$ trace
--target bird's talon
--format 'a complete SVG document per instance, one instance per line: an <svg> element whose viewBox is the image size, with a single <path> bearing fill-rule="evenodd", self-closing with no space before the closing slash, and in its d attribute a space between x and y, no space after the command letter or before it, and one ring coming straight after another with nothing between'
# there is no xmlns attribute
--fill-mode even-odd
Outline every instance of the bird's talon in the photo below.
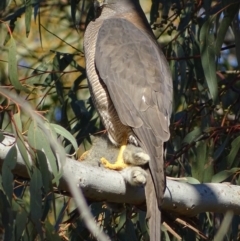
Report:
<svg viewBox="0 0 240 241"><path fill-rule="evenodd" d="M106 168L114 170L121 170L127 167L128 165L123 162L117 161L117 162L113 164L109 162L106 158L102 157L101 160L102 165Z"/></svg>

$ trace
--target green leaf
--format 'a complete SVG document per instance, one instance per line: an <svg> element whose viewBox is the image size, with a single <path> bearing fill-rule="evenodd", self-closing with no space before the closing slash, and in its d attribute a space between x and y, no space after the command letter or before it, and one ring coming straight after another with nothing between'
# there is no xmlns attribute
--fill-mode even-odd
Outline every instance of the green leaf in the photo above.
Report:
<svg viewBox="0 0 240 241"><path fill-rule="evenodd" d="M27 168L27 170L30 177L31 175L31 166L28 154L26 145L25 144L22 136L19 138L17 138L17 146L24 161Z"/></svg>
<svg viewBox="0 0 240 241"><path fill-rule="evenodd" d="M8 55L8 68L9 78L11 83L17 91L18 90L22 90L26 92L29 92L29 90L23 86L22 85L19 80L18 78L17 61L16 55L17 53L16 48L16 44L14 39L11 35L10 41Z"/></svg>
<svg viewBox="0 0 240 241"><path fill-rule="evenodd" d="M42 193L41 189L43 185L42 180L42 176L40 171L35 167L33 167L33 174L31 178L30 185L30 212L31 218L41 238L43 239L43 233L41 225L42 209Z"/></svg>
<svg viewBox="0 0 240 241"><path fill-rule="evenodd" d="M57 163L57 159L52 149L48 138L41 128L40 129L35 121L32 121L32 122L29 127L28 134L28 139L30 144L36 149L41 150L43 149L51 168L51 170L54 176L54 180L57 184L57 186L60 178L61 178L62 174L63 173L59 172ZM47 122L46 125L46 130L44 131L48 132L49 130L49 135L55 135L47 126Z"/></svg>
<svg viewBox="0 0 240 241"><path fill-rule="evenodd" d="M118 224L115 229L117 233L118 232L123 228L123 227L126 223L126 210L125 210L121 213L120 218Z"/></svg>
<svg viewBox="0 0 240 241"><path fill-rule="evenodd" d="M20 112L17 112L17 113L13 115L13 119L17 128L18 133L19 132L22 132L22 120L21 119Z"/></svg>
<svg viewBox="0 0 240 241"><path fill-rule="evenodd" d="M0 131L0 144L5 138L5 137L3 133L3 132Z"/></svg>
<svg viewBox="0 0 240 241"><path fill-rule="evenodd" d="M201 60L200 58L195 58L193 59L194 67L193 71L194 71L198 82L198 89L201 89L199 88L201 85L199 84L203 84L204 78L204 73L202 65ZM197 41L194 41L192 47L192 55L195 56L200 55L200 49L198 44Z"/></svg>
<svg viewBox="0 0 240 241"><path fill-rule="evenodd" d="M238 62L238 67L240 67L240 20L238 14L236 14L234 19L232 23L232 26L235 39L236 50L236 54Z"/></svg>
<svg viewBox="0 0 240 241"><path fill-rule="evenodd" d="M209 91L210 95L214 102L215 103L216 103L218 95L218 84L216 74L215 52L214 50L215 48L214 27L214 26L213 22L214 18L210 18L206 20L206 21L203 25L200 31L200 45L201 59L205 77Z"/></svg>
<svg viewBox="0 0 240 241"><path fill-rule="evenodd" d="M186 182L192 184L200 184L199 180L196 179L192 177L183 177L185 178L180 178L180 180L178 181L182 182Z"/></svg>
<svg viewBox="0 0 240 241"><path fill-rule="evenodd" d="M16 236L16 240L20 240L20 239L27 224L28 219L28 215L27 211L16 202L14 203L19 206L19 210L17 212L16 218L15 223L16 221L15 230Z"/></svg>
<svg viewBox="0 0 240 241"><path fill-rule="evenodd" d="M54 228L52 224L47 220L45 223L46 233L46 240L51 241L59 241L63 240L59 237L58 233L56 233Z"/></svg>
<svg viewBox="0 0 240 241"><path fill-rule="evenodd" d="M52 177L48 167L47 158L46 160L45 152L44 154L41 150L37 150L36 152L37 160L39 167L41 173L43 178L43 186L45 193L46 194L47 194L51 191L53 187L52 188L52 183L51 181Z"/></svg>
<svg viewBox="0 0 240 241"><path fill-rule="evenodd" d="M61 126L56 124L51 124L53 123L49 124L53 127L57 134L58 133L60 135L61 135L67 139L71 142L76 152L78 150L78 146L76 140L72 134L67 130Z"/></svg>
<svg viewBox="0 0 240 241"><path fill-rule="evenodd" d="M131 220L129 219L127 219L126 222L126 228L125 230L126 238L128 238L124 240L138 241L135 231L135 228Z"/></svg>
<svg viewBox="0 0 240 241"><path fill-rule="evenodd" d="M180 18L179 26L178 27L178 31L180 32L184 30L187 26L191 20L192 18L192 16L191 18L194 5L193 7L193 2L189 1L187 2L186 2L185 6L184 11L181 11Z"/></svg>
<svg viewBox="0 0 240 241"><path fill-rule="evenodd" d="M229 143L230 135L228 135L224 142L221 144L215 152L214 155L214 160L216 161L221 155L225 149L228 143Z"/></svg>
<svg viewBox="0 0 240 241"><path fill-rule="evenodd" d="M30 32L31 23L32 13L32 0L25 0L25 20L26 34L27 38Z"/></svg>
<svg viewBox="0 0 240 241"><path fill-rule="evenodd" d="M221 223L221 225L218 230L213 240L217 241L221 241L225 240L224 238L229 232L230 225L232 224L232 220L234 215L234 212L232 210L228 210L230 211L227 211Z"/></svg>
<svg viewBox="0 0 240 241"><path fill-rule="evenodd" d="M5 192L8 198L10 205L12 201L13 189L13 176L12 171L16 165L17 159L17 150L15 145L11 147L7 154L5 159L3 163L2 170L2 185Z"/></svg>
<svg viewBox="0 0 240 241"><path fill-rule="evenodd" d="M239 152L240 146L240 136L239 136L233 140L231 144L231 150L228 156L227 157L227 167L230 168L232 167L238 152Z"/></svg>
<svg viewBox="0 0 240 241"><path fill-rule="evenodd" d="M12 0L1 0L0 3L0 11L3 11L8 7Z"/></svg>
<svg viewBox="0 0 240 241"><path fill-rule="evenodd" d="M43 61L44 62L39 63L39 64L35 70L31 73L32 77L27 79L26 82L26 84L33 85L44 85L45 83L46 78L49 77L50 74L49 73L51 70L52 69L52 65Z"/></svg>
<svg viewBox="0 0 240 241"><path fill-rule="evenodd" d="M237 172L239 172L240 168L233 168L230 170L225 170L220 172L216 174L212 177L212 182L217 183L225 181L226 179L233 175Z"/></svg>
<svg viewBox="0 0 240 241"><path fill-rule="evenodd" d="M201 182L203 181L203 177L204 167L206 161L207 151L207 143L205 141L201 141L197 147L196 153L196 157L193 159L192 164L192 175L193 177Z"/></svg>
<svg viewBox="0 0 240 241"><path fill-rule="evenodd" d="M183 144L186 143L188 144L194 141L198 137L201 135L201 131L199 127L197 126L193 128L195 129L194 130L187 134L183 140L182 142Z"/></svg>
<svg viewBox="0 0 240 241"><path fill-rule="evenodd" d="M216 46L215 51L217 56L221 50L222 45L225 38L226 33L230 25L231 24L234 17L239 10L239 7L234 4L232 5L230 5L224 13L224 17L222 20L218 29L216 41Z"/></svg>
<svg viewBox="0 0 240 241"><path fill-rule="evenodd" d="M193 157L190 159L192 170L192 175L195 179L199 180L200 183L205 182L210 182L213 175L213 164L214 164L212 156L212 151L214 147L213 142L204 140L205 141L199 141L197 147L191 149L195 149Z"/></svg>

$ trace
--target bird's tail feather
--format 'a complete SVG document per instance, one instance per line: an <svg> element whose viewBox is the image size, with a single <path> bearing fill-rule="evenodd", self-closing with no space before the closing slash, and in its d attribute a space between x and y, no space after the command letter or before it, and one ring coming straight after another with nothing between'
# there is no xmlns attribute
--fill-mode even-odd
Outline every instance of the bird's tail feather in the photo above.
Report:
<svg viewBox="0 0 240 241"><path fill-rule="evenodd" d="M149 177L146 185L151 185L146 188L145 189L146 200L148 209L147 210L147 215L146 217L148 221L149 231L150 241L161 241L161 212L159 208L154 187L152 180L152 178L148 174Z"/></svg>

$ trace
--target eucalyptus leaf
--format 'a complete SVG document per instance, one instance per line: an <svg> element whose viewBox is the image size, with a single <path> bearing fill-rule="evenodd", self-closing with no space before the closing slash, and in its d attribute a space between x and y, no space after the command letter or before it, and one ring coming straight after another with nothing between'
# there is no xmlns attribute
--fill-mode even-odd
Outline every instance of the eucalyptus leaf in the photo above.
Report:
<svg viewBox="0 0 240 241"><path fill-rule="evenodd" d="M11 204L12 200L13 190L13 175L12 171L16 165L17 159L17 150L15 145L13 145L8 152L5 159L3 163L2 170L2 185L5 192L8 198L9 203Z"/></svg>
<svg viewBox="0 0 240 241"><path fill-rule="evenodd" d="M26 34L27 38L30 32L31 23L32 13L32 0L25 0L25 20Z"/></svg>
<svg viewBox="0 0 240 241"><path fill-rule="evenodd" d="M42 193L41 189L43 185L42 180L42 176L40 171L35 167L33 169L33 174L30 181L30 209L31 219L33 222L39 235L43 240L43 233L41 221L42 213Z"/></svg>
<svg viewBox="0 0 240 241"><path fill-rule="evenodd" d="M215 18L210 18L205 21L205 22L201 28L200 33L200 47L201 59L205 77L206 78L206 82L208 87L211 99L213 99L214 103L218 102L217 101L218 95L218 85L216 73L215 53L214 49L215 49L214 25L213 21L214 19Z"/></svg>
<svg viewBox="0 0 240 241"><path fill-rule="evenodd" d="M201 129L199 127L195 127L193 131L189 132L184 138L182 142L183 144L186 143L188 144L192 142L198 137L201 135Z"/></svg>
<svg viewBox="0 0 240 241"><path fill-rule="evenodd" d="M219 55L219 53L221 49L223 43L228 29L229 29L230 25L232 22L237 12L239 12L239 7L235 4L231 5L230 4L226 11L224 11L224 16L222 20L218 29L216 40L216 48L215 46L216 55Z"/></svg>
<svg viewBox="0 0 240 241"><path fill-rule="evenodd" d="M29 90L21 84L18 78L17 61L17 56L16 58L17 53L16 44L14 38L11 36L10 38L8 52L8 68L9 78L11 83L17 91L18 90L22 90L26 92L29 92Z"/></svg>
<svg viewBox="0 0 240 241"><path fill-rule="evenodd" d="M75 138L74 138L70 132L61 126L56 124L51 124L53 123L49 124L53 127L57 134L58 134L64 137L69 140L72 144L76 152L78 149L78 145Z"/></svg>
<svg viewBox="0 0 240 241"><path fill-rule="evenodd" d="M227 167L229 168L233 167L232 165L234 162L236 157L239 152L240 146L240 136L236 137L231 143L231 148L230 152L227 157Z"/></svg>
<svg viewBox="0 0 240 241"><path fill-rule="evenodd" d="M233 175L237 172L239 172L240 168L233 168L229 170L225 170L220 172L216 174L212 177L212 182L215 183L223 182L227 179Z"/></svg>

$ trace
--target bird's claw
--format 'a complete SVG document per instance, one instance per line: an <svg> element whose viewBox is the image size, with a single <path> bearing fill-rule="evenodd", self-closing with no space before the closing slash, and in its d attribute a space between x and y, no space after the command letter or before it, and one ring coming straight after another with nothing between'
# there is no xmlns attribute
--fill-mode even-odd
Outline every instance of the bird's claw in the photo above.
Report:
<svg viewBox="0 0 240 241"><path fill-rule="evenodd" d="M106 168L114 170L121 170L127 167L128 165L124 163L124 161L123 160L119 160L118 158L117 162L113 163L113 164L109 162L106 158L102 157L101 160L102 165Z"/></svg>

